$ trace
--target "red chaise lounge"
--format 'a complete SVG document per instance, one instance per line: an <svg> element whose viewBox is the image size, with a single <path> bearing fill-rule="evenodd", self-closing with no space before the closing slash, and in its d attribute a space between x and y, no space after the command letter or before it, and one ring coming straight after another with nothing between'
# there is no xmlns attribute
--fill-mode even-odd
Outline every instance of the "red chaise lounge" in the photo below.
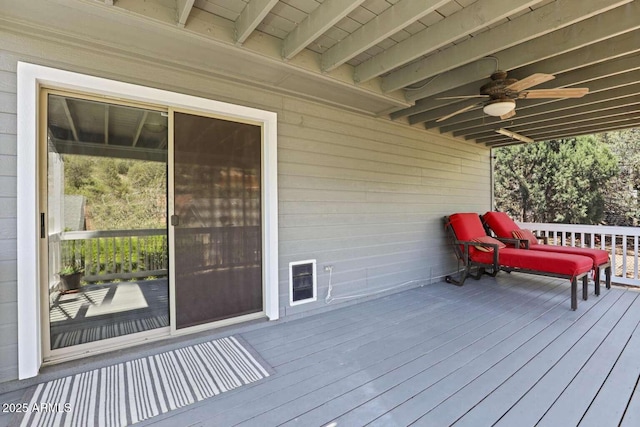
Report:
<svg viewBox="0 0 640 427"><path fill-rule="evenodd" d="M577 310L577 281L582 278L583 299L587 299L588 274L591 270L593 265L592 259L581 255L553 254L542 251L534 251L512 247L506 247L504 243L487 236L479 215L475 213L457 213L445 218L445 226L452 241L455 254L465 267L460 273L460 278L457 280L450 276L445 277L447 282L462 286L469 275L477 279L484 273L494 276L501 270L509 272L519 272L570 279L571 283L571 310ZM512 244L518 243L518 240L511 239ZM476 272L472 274L474 268Z"/></svg>
<svg viewBox="0 0 640 427"><path fill-rule="evenodd" d="M595 295L600 295L600 272L604 270L606 288L609 289L611 285L611 264L609 255L607 251L598 249L560 246L540 244L536 236L522 229L504 212L488 212L482 216L482 220L495 234L499 238L507 238L511 239L515 238L528 241L528 249L539 251L543 251L548 253L578 255L589 257L592 261L594 271Z"/></svg>

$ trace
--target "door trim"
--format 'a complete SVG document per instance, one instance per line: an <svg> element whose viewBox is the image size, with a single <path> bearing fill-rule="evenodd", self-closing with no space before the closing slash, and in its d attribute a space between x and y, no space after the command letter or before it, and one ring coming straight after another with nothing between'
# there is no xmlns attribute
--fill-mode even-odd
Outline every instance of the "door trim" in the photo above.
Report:
<svg viewBox="0 0 640 427"><path fill-rule="evenodd" d="M263 277L265 293L264 313L271 321L279 318L278 290L277 133L277 117L276 113L158 89L142 86L26 63L19 62L17 68L17 165L17 184L18 322L18 378L23 379L36 376L43 361L41 303L41 276L39 272L45 263L40 252L40 212L46 212L39 199L39 181L40 177L38 141L39 94L42 87L85 93L106 98L159 105L169 108L186 109L205 114L220 115L234 120L261 123L264 136L263 167L263 240L264 244L263 261Z"/></svg>

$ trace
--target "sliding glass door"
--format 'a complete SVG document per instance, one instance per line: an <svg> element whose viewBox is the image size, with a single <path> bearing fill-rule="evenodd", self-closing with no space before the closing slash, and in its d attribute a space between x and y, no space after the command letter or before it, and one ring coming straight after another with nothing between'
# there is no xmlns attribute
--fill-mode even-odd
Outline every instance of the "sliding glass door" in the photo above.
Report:
<svg viewBox="0 0 640 427"><path fill-rule="evenodd" d="M46 210L42 218L47 247L47 292L41 303L47 308L48 358L82 353L109 338L114 345L126 345L131 335L153 331L159 335L191 327L264 312L262 217L262 126L213 117L106 102L98 99L52 91L46 94L47 136L42 158L46 160Z"/></svg>
<svg viewBox="0 0 640 427"><path fill-rule="evenodd" d="M263 311L262 249L261 164L262 126L215 118L177 112L174 115L174 214L171 219L174 235L176 330Z"/></svg>
<svg viewBox="0 0 640 427"><path fill-rule="evenodd" d="M113 339L169 326L167 211L167 157L168 129L166 112L129 105L115 104L63 93L50 92L46 96L47 115L46 154L46 210L41 219L43 232L48 240L48 270L46 298L50 351L69 350L107 339Z"/></svg>

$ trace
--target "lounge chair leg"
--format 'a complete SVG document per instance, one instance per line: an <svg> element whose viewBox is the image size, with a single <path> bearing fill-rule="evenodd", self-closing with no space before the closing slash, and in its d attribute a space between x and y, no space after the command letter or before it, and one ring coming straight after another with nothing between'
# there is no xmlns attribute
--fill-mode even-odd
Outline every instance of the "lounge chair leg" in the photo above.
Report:
<svg viewBox="0 0 640 427"><path fill-rule="evenodd" d="M595 269L594 275L595 274L594 280L595 286L595 295L598 296L600 295L600 269L601 268L597 267Z"/></svg>
<svg viewBox="0 0 640 427"><path fill-rule="evenodd" d="M464 270L459 273L459 279L457 280L455 279L451 276L446 276L445 278L445 282L453 284L457 286L463 286L466 279L470 272L471 267L470 266L466 266Z"/></svg>
<svg viewBox="0 0 640 427"><path fill-rule="evenodd" d="M583 299L585 302L588 298L588 274L584 273L586 274L582 277L582 281Z"/></svg>
<svg viewBox="0 0 640 427"><path fill-rule="evenodd" d="M453 284L457 286L463 286L465 277L464 279L463 277L462 280L457 280L455 279L451 276L446 276L445 279L446 282L449 283Z"/></svg>
<svg viewBox="0 0 640 427"><path fill-rule="evenodd" d="M609 266L605 268L606 286L607 290L611 288L611 265L609 265Z"/></svg>
<svg viewBox="0 0 640 427"><path fill-rule="evenodd" d="M573 277L571 281L571 309L575 311L577 308L577 278Z"/></svg>
<svg viewBox="0 0 640 427"><path fill-rule="evenodd" d="M485 274L485 269L481 267L482 268L478 268L475 275L471 275L471 277L475 280L479 280L481 279L483 274Z"/></svg>

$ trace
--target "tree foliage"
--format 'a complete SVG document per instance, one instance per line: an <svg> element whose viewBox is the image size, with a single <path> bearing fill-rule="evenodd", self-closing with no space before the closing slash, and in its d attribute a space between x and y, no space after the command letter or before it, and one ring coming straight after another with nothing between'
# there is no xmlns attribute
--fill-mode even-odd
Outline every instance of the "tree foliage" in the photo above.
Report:
<svg viewBox="0 0 640 427"><path fill-rule="evenodd" d="M65 179L65 194L85 195L89 229L101 230L118 229L159 228L166 226L166 167L164 163L83 156L71 155L64 155Z"/></svg>
<svg viewBox="0 0 640 427"><path fill-rule="evenodd" d="M592 136L557 140L500 148L495 151L495 193L496 209L505 211L521 221L593 224L601 222L604 216L605 202L608 181L618 173L618 164L617 159L608 146Z"/></svg>
<svg viewBox="0 0 640 427"><path fill-rule="evenodd" d="M598 139L609 146L613 154L618 158L619 168L619 173L609 181L605 195L605 223L613 225L637 226L640 216L640 205L638 199L638 193L640 189L640 128L636 128L615 132L611 132L598 135Z"/></svg>

